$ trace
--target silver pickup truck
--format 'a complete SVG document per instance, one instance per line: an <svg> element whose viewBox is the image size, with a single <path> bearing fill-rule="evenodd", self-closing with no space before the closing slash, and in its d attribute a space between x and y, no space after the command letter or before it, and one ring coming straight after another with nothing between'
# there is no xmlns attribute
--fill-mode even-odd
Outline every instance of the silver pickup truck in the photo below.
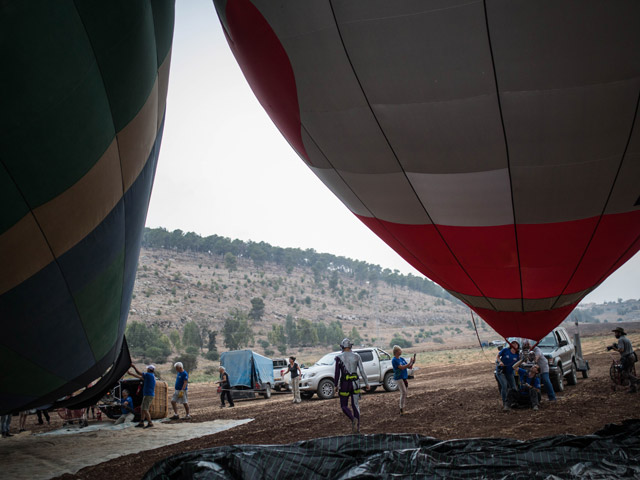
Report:
<svg viewBox="0 0 640 480"><path fill-rule="evenodd" d="M320 399L328 399L333 397L335 393L334 381L335 365L335 357L342 352L332 352L324 356L311 367L303 369L300 384L301 398L310 399L315 392ZM386 391L396 391L398 387L393 377L392 357L387 352L375 347L352 350L360 355L370 387L370 391L374 391L381 384ZM408 370L409 376L412 376L412 370Z"/></svg>

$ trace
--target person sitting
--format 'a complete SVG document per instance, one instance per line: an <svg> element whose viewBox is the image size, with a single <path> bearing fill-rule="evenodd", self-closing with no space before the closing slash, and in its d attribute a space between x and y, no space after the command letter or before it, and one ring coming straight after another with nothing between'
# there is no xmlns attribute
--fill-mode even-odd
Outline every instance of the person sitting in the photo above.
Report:
<svg viewBox="0 0 640 480"><path fill-rule="evenodd" d="M508 396L507 402L511 408L525 406L530 407L534 410L538 410L541 396L540 389L540 380L538 376L539 368L537 364L532 365L528 371L524 368L520 368L520 361L514 367L520 379L520 388L517 390L510 390Z"/></svg>
<svg viewBox="0 0 640 480"><path fill-rule="evenodd" d="M133 421L134 417L134 412L133 401L127 389L123 389L121 399L121 416L115 420L114 424L119 424Z"/></svg>

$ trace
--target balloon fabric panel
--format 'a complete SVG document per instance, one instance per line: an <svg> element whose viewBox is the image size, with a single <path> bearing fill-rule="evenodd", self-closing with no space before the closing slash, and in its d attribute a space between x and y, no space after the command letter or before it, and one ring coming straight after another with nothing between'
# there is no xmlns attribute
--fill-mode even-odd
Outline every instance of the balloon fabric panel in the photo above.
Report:
<svg viewBox="0 0 640 480"><path fill-rule="evenodd" d="M640 135L633 131L640 92L640 32L630 19L640 18L640 4L626 1L607 9L597 2L552 4L521 9L504 0L482 4L457 3L444 10L431 2L345 1L279 4L263 0L214 0L232 50L256 96L291 144L323 182L371 229L413 266L468 304L504 336L516 335L539 339L562 321L581 299L638 250L640 231L637 187ZM259 50L264 58L278 58L267 71L254 56ZM268 89L281 78L287 78L285 92ZM576 13L581 22L567 22Z"/></svg>

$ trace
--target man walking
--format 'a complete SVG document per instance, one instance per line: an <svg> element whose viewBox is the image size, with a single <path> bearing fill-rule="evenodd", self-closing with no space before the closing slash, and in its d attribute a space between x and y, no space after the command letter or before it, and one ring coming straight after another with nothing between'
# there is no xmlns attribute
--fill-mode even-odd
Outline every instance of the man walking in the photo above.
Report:
<svg viewBox="0 0 640 480"><path fill-rule="evenodd" d="M335 366L334 385L338 388L341 408L345 415L351 420L352 428L352 433L360 433L360 417L359 400L361 392L359 381L361 377L365 383L365 390L369 390L369 383L363 365L361 358L357 353L352 352L352 348L353 344L349 338L344 338L340 345L342 350L341 354L335 357ZM349 409L349 398L351 398L351 407L353 411Z"/></svg>
<svg viewBox="0 0 640 480"><path fill-rule="evenodd" d="M173 365L177 373L175 385L175 390L171 402L175 414L170 418L173 420L179 419L177 404L183 404L186 414L184 418L187 420L191 420L188 402L188 372L185 371L182 362L177 362Z"/></svg>

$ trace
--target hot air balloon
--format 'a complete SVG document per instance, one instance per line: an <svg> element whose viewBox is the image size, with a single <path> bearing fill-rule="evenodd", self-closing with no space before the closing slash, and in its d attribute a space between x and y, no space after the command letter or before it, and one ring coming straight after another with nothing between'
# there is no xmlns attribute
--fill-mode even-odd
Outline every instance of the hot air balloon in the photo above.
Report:
<svg viewBox="0 0 640 480"><path fill-rule="evenodd" d="M162 136L173 30L174 0L118 0L103 2L61 0L56 2L11 0L2 4L0 19L0 42L2 55L0 117L0 359L0 413L53 404L77 406L92 400L124 374L131 363L123 336L131 299L142 234Z"/></svg>
<svg viewBox="0 0 640 480"><path fill-rule="evenodd" d="M637 114L640 95L640 2L546 1L533 3L493 0L483 2L423 0L396 2L379 0L290 1L254 0L213 0L228 43L257 98L299 156L339 199L365 224L413 266L471 307L501 335L540 339L567 316L579 301L640 249L640 127Z"/></svg>

